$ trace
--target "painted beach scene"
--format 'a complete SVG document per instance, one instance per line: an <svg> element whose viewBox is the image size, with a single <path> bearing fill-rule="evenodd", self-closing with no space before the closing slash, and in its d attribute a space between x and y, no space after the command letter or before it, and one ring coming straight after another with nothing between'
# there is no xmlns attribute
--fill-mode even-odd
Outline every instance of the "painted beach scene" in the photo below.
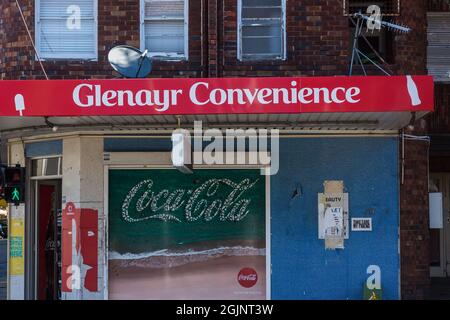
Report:
<svg viewBox="0 0 450 320"><path fill-rule="evenodd" d="M108 299L177 299L190 300L199 299L243 300L266 299L266 212L265 179L258 170L242 169L215 169L195 170L193 174L184 174L174 169L115 169L109 171L108 188L109 197L108 210Z"/></svg>

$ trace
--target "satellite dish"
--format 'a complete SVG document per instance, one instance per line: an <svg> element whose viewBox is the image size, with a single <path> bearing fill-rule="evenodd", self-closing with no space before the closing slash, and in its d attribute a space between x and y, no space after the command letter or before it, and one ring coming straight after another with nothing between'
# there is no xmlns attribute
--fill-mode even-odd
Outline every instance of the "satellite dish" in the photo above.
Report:
<svg viewBox="0 0 450 320"><path fill-rule="evenodd" d="M124 45L120 45L115 47L111 49L108 55L108 60L115 71L127 78L146 78L152 69L152 64L151 60L147 56L148 49L142 52L138 49L133 47Z"/></svg>

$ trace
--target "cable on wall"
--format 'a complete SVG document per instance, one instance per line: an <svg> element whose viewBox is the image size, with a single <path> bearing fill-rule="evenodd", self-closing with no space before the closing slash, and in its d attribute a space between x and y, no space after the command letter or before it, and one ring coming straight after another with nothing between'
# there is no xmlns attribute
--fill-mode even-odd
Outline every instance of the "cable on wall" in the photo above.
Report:
<svg viewBox="0 0 450 320"><path fill-rule="evenodd" d="M23 22L28 34L28 36L33 47L35 53L40 65L46 79L47 80L49 80L48 76L43 65L40 57L33 40L29 29L24 16L20 5L18 1L19 0L15 0L16 4L18 8Z"/></svg>

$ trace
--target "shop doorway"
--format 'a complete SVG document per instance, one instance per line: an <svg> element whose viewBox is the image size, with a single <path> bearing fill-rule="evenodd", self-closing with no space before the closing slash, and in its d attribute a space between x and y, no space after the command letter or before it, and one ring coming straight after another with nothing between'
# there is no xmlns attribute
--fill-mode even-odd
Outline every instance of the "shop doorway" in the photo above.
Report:
<svg viewBox="0 0 450 320"><path fill-rule="evenodd" d="M430 192L437 192L442 193L443 209L443 229L430 229L430 273L431 277L450 279L450 173L430 173Z"/></svg>
<svg viewBox="0 0 450 320"><path fill-rule="evenodd" d="M29 208L26 212L25 241L25 299L32 300L57 300L61 298L61 244L62 190L62 156L52 156L27 159L27 167L31 167L29 181Z"/></svg>
<svg viewBox="0 0 450 320"><path fill-rule="evenodd" d="M61 180L38 180L34 182L36 222L35 227L36 232L35 237L36 249L35 253L36 269L36 298L39 300L58 300L61 296L61 198Z"/></svg>

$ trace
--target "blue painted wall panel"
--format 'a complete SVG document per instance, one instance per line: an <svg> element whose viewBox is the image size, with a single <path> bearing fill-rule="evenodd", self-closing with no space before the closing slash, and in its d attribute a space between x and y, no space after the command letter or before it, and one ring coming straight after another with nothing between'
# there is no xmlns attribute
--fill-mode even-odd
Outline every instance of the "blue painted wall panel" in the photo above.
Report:
<svg viewBox="0 0 450 320"><path fill-rule="evenodd" d="M107 152L165 152L170 152L172 147L171 140L167 138L104 138L104 151Z"/></svg>
<svg viewBox="0 0 450 320"><path fill-rule="evenodd" d="M162 138L104 138L104 151L107 152L170 152L172 149L172 142L170 138L166 138L160 137ZM270 151L271 146L271 142L269 138L267 139L266 145L262 146L259 150L266 151L266 150ZM201 144L203 149L211 143L210 141L202 141ZM245 139L245 151L249 151L249 143L248 139ZM236 151L238 147L237 138L234 138L234 148ZM223 138L223 147L224 151L227 147L226 140L227 139ZM194 139L192 139L192 145L195 149ZM212 141L216 140L213 137Z"/></svg>
<svg viewBox="0 0 450 320"><path fill-rule="evenodd" d="M301 139L280 139L280 169L277 175L271 177L271 211L272 299L363 299L363 285L367 277L366 270L369 265L374 264L380 266L384 299L398 299L399 283L398 228L399 221L398 162L398 146L396 138L305 138ZM324 240L318 239L317 197L323 190L324 180L343 180L349 196L350 217L372 217L373 232L350 232L350 239L345 240L345 250L324 250ZM302 196L293 201L290 200L297 184L301 185L303 192Z"/></svg>

